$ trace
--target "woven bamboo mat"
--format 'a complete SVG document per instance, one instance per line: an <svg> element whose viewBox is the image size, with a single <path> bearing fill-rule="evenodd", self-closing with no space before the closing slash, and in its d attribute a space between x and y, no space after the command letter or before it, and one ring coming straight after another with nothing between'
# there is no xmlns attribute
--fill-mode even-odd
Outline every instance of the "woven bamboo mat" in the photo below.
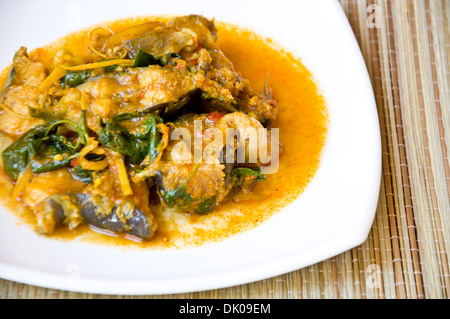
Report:
<svg viewBox="0 0 450 319"><path fill-rule="evenodd" d="M450 78L449 74L450 54L450 0L340 0L362 50L372 81L376 97L382 135L383 175L379 201L375 220L367 241L358 247L322 262L284 275L253 283L230 288L187 294L156 296L136 296L139 298L450 298L450 170L449 159L450 113ZM0 279L0 298L130 298L130 296L109 296L75 293L35 287Z"/></svg>

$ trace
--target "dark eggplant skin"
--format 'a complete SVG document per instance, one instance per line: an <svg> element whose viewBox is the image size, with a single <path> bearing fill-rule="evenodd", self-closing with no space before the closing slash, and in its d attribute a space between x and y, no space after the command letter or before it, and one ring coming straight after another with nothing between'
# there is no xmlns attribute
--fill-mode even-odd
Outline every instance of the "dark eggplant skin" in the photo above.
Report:
<svg viewBox="0 0 450 319"><path fill-rule="evenodd" d="M118 233L122 233L134 236L146 240L151 239L154 234L152 224L152 220L145 215L139 208L130 203L125 209L129 209L125 217L126 222L123 221L124 217L117 214L120 209L124 209L125 205L105 205L102 208L103 203L108 202L108 200L99 196L94 196L86 194L59 194L46 198L45 205L47 205L48 211L53 213L54 219L57 225L62 225L66 219L71 213L64 210L64 206L68 207L70 205L64 205L64 201L69 201L77 207L85 223L103 229Z"/></svg>
<svg viewBox="0 0 450 319"><path fill-rule="evenodd" d="M157 170L155 175L154 180L158 194L162 202L169 207L178 209L187 213L206 214L210 213L213 209L220 205L232 188L235 183L235 178L230 176L235 163L228 163L226 159L226 147L224 147L220 155L220 162L223 163L223 169L221 170L224 174L222 187L216 192L203 192L201 197L196 197L187 190L186 185L189 181L198 187L205 188L202 184L204 178L195 176L195 168L188 179L178 187L174 189L166 188L167 183L169 178L166 171ZM199 163L199 168L203 165L212 168L211 173L216 174L218 170L215 166L210 166L206 163ZM185 120L189 121L190 115L188 113L177 121L181 125ZM174 162L171 170L186 169L182 166L178 166ZM194 116L194 118L199 118Z"/></svg>

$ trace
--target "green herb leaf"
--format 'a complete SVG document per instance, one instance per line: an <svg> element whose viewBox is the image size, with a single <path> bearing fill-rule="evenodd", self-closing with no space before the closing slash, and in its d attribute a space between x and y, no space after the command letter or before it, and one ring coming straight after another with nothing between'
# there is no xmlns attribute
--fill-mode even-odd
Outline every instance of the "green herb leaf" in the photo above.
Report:
<svg viewBox="0 0 450 319"><path fill-rule="evenodd" d="M180 55L176 53L170 53L165 55L160 58L156 58L152 55L148 53L141 49L139 49L134 59L134 64L130 66L133 67L146 67L150 65L156 65L165 66L169 63L171 58L176 58L181 59Z"/></svg>
<svg viewBox="0 0 450 319"><path fill-rule="evenodd" d="M235 182L234 187L238 187L242 185L245 180L261 181L266 179L266 175L262 174L260 168L251 169L249 168L234 168L231 172L231 177L235 179Z"/></svg>
<svg viewBox="0 0 450 319"><path fill-rule="evenodd" d="M70 172L74 178L79 180L85 183L86 184L92 184L93 182L93 171L84 169L79 165L69 169Z"/></svg>
<svg viewBox="0 0 450 319"><path fill-rule="evenodd" d="M215 197L211 197L213 198L204 199L199 205L195 212L199 214L206 214L212 211L217 205L216 199Z"/></svg>
<svg viewBox="0 0 450 319"><path fill-rule="evenodd" d="M134 59L134 64L130 66L135 67L146 67L146 66L159 64L159 60L156 59L153 55L149 54L144 51L140 49L139 50Z"/></svg>
<svg viewBox="0 0 450 319"><path fill-rule="evenodd" d="M53 157L41 158L39 159L33 158L30 162L31 171L34 173L41 173L50 171L54 170L68 166L71 160L77 156L79 155L77 154L71 154L73 155L68 155L62 156L62 159L57 159Z"/></svg>
<svg viewBox="0 0 450 319"><path fill-rule="evenodd" d="M87 80L90 76L90 72L87 70L82 70L80 71L68 71L67 73L60 81L62 87L75 87L87 81Z"/></svg>
<svg viewBox="0 0 450 319"><path fill-rule="evenodd" d="M163 122L160 118L158 119L155 117L150 117L146 122L147 129L148 131L149 143L149 147L148 151L150 162L151 163L155 160L158 155L158 147L161 141L162 137L160 133L157 129L157 125L159 121Z"/></svg>
<svg viewBox="0 0 450 319"><path fill-rule="evenodd" d="M62 120L39 125L32 128L26 132L17 140L2 152L3 163L5 172L15 181L20 173L29 166L34 173L40 173L57 169L69 165L70 161L78 155L78 151L88 142L88 134L85 121L86 111L82 111L80 122L78 124L68 120ZM69 124L77 128L78 137L76 144L73 144L74 138L68 138L64 136L56 134L58 126L64 124Z"/></svg>
<svg viewBox="0 0 450 319"><path fill-rule="evenodd" d="M186 192L186 184L185 186L184 184L179 187L173 190L168 191L164 191L163 194L162 194L166 202L169 206L170 207L174 207L177 201L182 201L184 205L188 203L193 200L192 199L191 195Z"/></svg>
<svg viewBox="0 0 450 319"><path fill-rule="evenodd" d="M36 152L43 140L50 125L49 123L33 127L22 135L22 136L2 152L3 166L5 172L9 175L12 180L16 180L19 175L28 165L30 159Z"/></svg>
<svg viewBox="0 0 450 319"><path fill-rule="evenodd" d="M115 117L110 121L106 123L105 127L99 132L99 142L105 146L126 156L127 156L131 163L134 164L141 162L149 154L151 164L158 154L158 147L161 141L161 135L157 129L156 125L163 122L160 117L152 115L147 115L148 119L144 123L139 131L139 132L132 133L127 130L121 125L119 123L124 121L133 119L139 117L145 117L141 115L129 113L125 113Z"/></svg>
<svg viewBox="0 0 450 319"><path fill-rule="evenodd" d="M186 185L184 184L179 187L175 189L170 191L166 191L162 192L162 195L169 207L187 207L192 206L193 199L191 195L186 191ZM212 198L202 199L198 202L196 199L197 205L194 211L195 213L200 214L206 214L212 211L217 205L216 198L212 196Z"/></svg>

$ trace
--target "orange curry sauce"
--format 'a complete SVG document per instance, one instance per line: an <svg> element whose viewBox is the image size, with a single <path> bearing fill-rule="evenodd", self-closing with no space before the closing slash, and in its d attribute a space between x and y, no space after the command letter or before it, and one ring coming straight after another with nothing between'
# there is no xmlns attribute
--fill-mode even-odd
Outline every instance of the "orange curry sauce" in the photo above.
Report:
<svg viewBox="0 0 450 319"><path fill-rule="evenodd" d="M194 215L188 216L182 213L162 209L159 204L153 207L159 226L155 237L150 241L137 243L123 237L116 237L93 231L86 225L71 231L61 226L49 239L68 240L80 240L98 244L116 245L122 248L131 247L154 248L196 246L204 243L223 239L229 236L252 228L265 221L300 195L312 178L319 166L321 153L325 143L328 122L325 102L310 72L293 56L276 46L271 40L260 37L249 31L233 26L216 22L218 33L218 44L244 78L248 79L256 92L262 92L267 73L269 77L269 83L278 106L278 119L274 126L279 128L282 149L278 173L268 176L265 181L257 182L249 199L240 199L232 198L208 215ZM29 50L30 57L47 65L52 61L55 54L61 48L68 48L76 55L86 52L88 46L87 29L68 36L45 47ZM2 205L20 217L21 223L34 228L35 222L34 215L19 203L11 203L11 195L14 187L3 172L0 172L0 190ZM147 17L114 21L102 24L117 32L138 23L154 20L154 17ZM9 67L1 73L0 84L2 88L7 79Z"/></svg>

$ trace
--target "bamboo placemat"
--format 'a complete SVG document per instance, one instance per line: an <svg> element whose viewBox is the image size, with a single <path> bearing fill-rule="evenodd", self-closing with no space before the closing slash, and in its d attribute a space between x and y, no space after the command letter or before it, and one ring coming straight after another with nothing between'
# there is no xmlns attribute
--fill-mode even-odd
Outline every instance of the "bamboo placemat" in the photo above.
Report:
<svg viewBox="0 0 450 319"><path fill-rule="evenodd" d="M157 296L136 296L136 298L450 298L450 174L448 138L450 134L450 78L449 74L450 54L450 0L340 0L359 43L371 77L376 97L382 137L382 151L383 173L379 202L375 219L367 241L360 246L320 263L280 276L249 284L223 289L185 294ZM0 279L0 298L132 298L135 296L112 296L75 293L31 286Z"/></svg>

